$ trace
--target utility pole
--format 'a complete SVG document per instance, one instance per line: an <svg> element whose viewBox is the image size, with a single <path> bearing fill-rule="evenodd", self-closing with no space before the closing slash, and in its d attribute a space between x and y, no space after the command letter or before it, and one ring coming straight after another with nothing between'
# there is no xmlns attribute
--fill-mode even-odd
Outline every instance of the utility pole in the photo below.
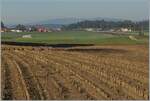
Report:
<svg viewBox="0 0 150 101"><path fill-rule="evenodd" d="M144 36L143 25L141 22L140 32L139 30L139 36Z"/></svg>

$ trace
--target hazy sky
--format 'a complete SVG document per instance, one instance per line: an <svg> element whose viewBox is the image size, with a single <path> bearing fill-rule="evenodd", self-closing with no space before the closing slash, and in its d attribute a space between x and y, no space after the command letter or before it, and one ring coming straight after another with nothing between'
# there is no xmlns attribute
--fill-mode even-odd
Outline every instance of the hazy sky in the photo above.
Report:
<svg viewBox="0 0 150 101"><path fill-rule="evenodd" d="M77 17L84 18L99 17L118 18L134 20L139 20L148 19L149 17L149 0L2 0L2 9L1 16L3 21L7 24L12 23L10 24L22 23L37 22L49 19L61 18L68 17Z"/></svg>

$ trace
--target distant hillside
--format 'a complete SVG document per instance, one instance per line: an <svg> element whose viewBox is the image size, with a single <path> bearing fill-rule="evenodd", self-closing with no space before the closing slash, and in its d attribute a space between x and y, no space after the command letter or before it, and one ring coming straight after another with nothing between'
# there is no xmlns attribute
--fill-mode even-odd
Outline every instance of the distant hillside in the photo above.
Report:
<svg viewBox="0 0 150 101"><path fill-rule="evenodd" d="M112 18L106 18L99 17L95 18L85 18L87 19L83 18L62 18L58 19L60 18L56 19L52 19L38 22L34 23L36 24L47 24L60 25L66 25L79 22L87 20L100 20L104 19L106 21L122 21L122 19Z"/></svg>
<svg viewBox="0 0 150 101"><path fill-rule="evenodd" d="M135 24L132 24L136 22L134 21L125 20L121 19L115 18L110 18L104 17L106 18L101 17L91 18L75 18L72 17L68 18L61 18L46 20L33 23L25 24L25 26L40 25L47 28L60 28L65 25L66 26L70 26L67 28L71 27L69 28L75 28L80 27L81 24L81 28L93 27L96 26L94 27L99 27L104 26L102 27L109 26L111 26L108 28L114 28L112 27L118 26L118 25L118 24L122 24L120 23L124 21L128 21L130 22L126 22L129 23L133 26ZM145 26L143 27L148 29L147 25L148 26L147 20L146 22L142 22L137 24L140 25L143 23L144 23L143 25ZM10 25L12 24L8 25L8 27L14 27L17 25ZM88 23L87 25L84 23ZM103 19L105 22L102 21ZM123 25L119 25L119 26L121 26ZM90 22L85 22L88 21ZM102 22L100 22L101 20ZM126 28L126 25L125 26Z"/></svg>
<svg viewBox="0 0 150 101"><path fill-rule="evenodd" d="M127 28L133 30L140 31L144 31L142 30L147 31L149 28L149 20L142 21L138 22L134 22L129 20L119 21L110 21L106 20L108 21L104 20L87 20L79 22L64 26L64 29L69 30L75 29L88 28L101 28L101 30L105 30L122 28Z"/></svg>
<svg viewBox="0 0 150 101"><path fill-rule="evenodd" d="M41 24L42 27L49 28L60 28L64 25L56 24Z"/></svg>
<svg viewBox="0 0 150 101"><path fill-rule="evenodd" d="M60 25L65 25L79 22L84 20L85 19L75 18L62 18L58 19L53 19L42 21L36 23L39 24L47 24Z"/></svg>

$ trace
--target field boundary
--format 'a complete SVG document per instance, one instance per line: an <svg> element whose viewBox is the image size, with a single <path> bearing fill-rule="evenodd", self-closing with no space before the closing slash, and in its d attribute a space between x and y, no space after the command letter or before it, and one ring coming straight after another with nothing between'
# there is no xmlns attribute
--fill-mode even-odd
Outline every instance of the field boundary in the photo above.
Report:
<svg viewBox="0 0 150 101"><path fill-rule="evenodd" d="M19 42L5 41L1 41L1 44L7 45L11 45L22 46L29 46L36 47L34 46L39 47L43 46L50 47L54 47L55 48L59 47L62 48L60 47L65 48L70 47L83 46L94 46L94 44L53 44L41 43L37 43L23 42Z"/></svg>

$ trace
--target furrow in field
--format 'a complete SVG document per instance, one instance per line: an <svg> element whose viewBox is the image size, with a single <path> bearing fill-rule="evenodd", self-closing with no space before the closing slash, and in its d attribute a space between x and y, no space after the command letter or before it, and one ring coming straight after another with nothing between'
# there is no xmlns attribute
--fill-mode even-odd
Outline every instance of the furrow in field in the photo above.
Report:
<svg viewBox="0 0 150 101"><path fill-rule="evenodd" d="M2 55L1 60L1 98L3 99L4 98L4 94L5 82L5 68L6 58L5 60L4 55Z"/></svg>
<svg viewBox="0 0 150 101"><path fill-rule="evenodd" d="M55 93L56 95L54 95L52 99L84 99L81 95L78 95L78 93L75 88L74 90L69 83L65 78L66 78L66 74L64 77L60 74L62 73L55 75L50 76L52 75L50 75L46 77L45 78L47 78L49 81L49 77L51 80L53 77L53 84L55 81L55 85L56 83L59 87L56 88L60 90L58 91L62 96L62 98L60 96L56 96L57 95L56 93L58 92L55 92ZM42 70L38 67L40 66L44 66L42 67L47 69L46 70L45 72L50 71L50 73L53 72L58 72L56 71L55 70L55 66L53 67L50 65L45 64L47 63L42 63L41 60L37 60L39 61L35 61L39 63L34 65L36 65L36 68L34 69L38 69ZM29 58L28 61L29 63L29 61L32 62L34 58L30 56L32 55L28 56L27 54L20 53L22 52L18 52L15 54L22 54L20 58L25 58L23 57L28 58ZM65 90L65 92L70 92L67 94L65 94L63 90ZM43 79L44 79L42 76L41 81L43 81ZM33 70L34 66L31 65ZM50 89L47 91L51 91L51 89ZM50 87L53 88L53 86ZM54 93L54 92L52 92L50 93ZM56 78L57 76L57 80ZM47 80L46 82L48 82ZM50 81L49 83L51 83ZM39 80L40 82L40 79ZM48 85L49 87L49 84ZM66 91L67 90L69 91Z"/></svg>
<svg viewBox="0 0 150 101"><path fill-rule="evenodd" d="M21 61L23 60L15 55L13 55L9 53L7 53L12 59L16 60L16 62L20 68L21 71L26 84L27 88L30 98L30 99L34 100L36 99L40 100L38 99L43 99L41 95L40 94L39 87L38 89L37 83L34 77L34 76L29 68L30 67L29 64L28 64L23 61Z"/></svg>
<svg viewBox="0 0 150 101"><path fill-rule="evenodd" d="M84 60L84 62L94 62L96 60L97 62L101 62L102 64L102 62L108 65L110 64L117 65L119 67L121 67L126 65L128 66L123 68L128 70L130 70L128 71L135 69L133 70L137 70L135 71L141 73L145 74L148 74L148 70L147 72L148 66L146 64L138 63L138 64L133 62L133 60L131 65L131 61L121 58L120 58L116 56L115 57L113 56L112 58L111 54L109 57L109 55L103 56L95 54L90 53L88 54L83 52L79 53L81 52L65 52L64 50L63 54L71 57L74 56L75 56ZM59 52L56 53L60 54Z"/></svg>
<svg viewBox="0 0 150 101"><path fill-rule="evenodd" d="M59 68L64 67L64 69L65 71L68 70L69 72L71 72L74 74L79 78L80 77L80 80L81 80L81 76L75 73L72 70L69 70L69 68L66 68L65 66L62 65L62 64L59 64L59 66L58 66ZM38 57L37 58L44 61L43 62L48 60L43 60L43 58L40 56L40 54L37 53L36 54ZM92 88L96 89L96 87L91 83L89 81L90 85L92 85ZM53 63L58 65L58 63L54 60ZM107 98L107 95L104 94L104 93L101 92L102 95L104 95ZM82 85L88 85L86 84L87 82L84 82L85 84ZM84 79L82 81L88 81ZM90 93L93 91L89 92ZM44 58L46 57L44 56ZM34 53L33 53L34 54ZM49 62L49 61L48 61ZM83 82L82 83L83 83ZM89 87L88 87L89 88ZM90 87L91 88L91 87ZM96 91L97 92L97 91ZM99 95L100 96L100 95Z"/></svg>
<svg viewBox="0 0 150 101"><path fill-rule="evenodd" d="M62 98L59 92L59 88L60 88L56 81L52 78L49 78L49 72L52 73L50 72L55 72L51 70L51 68L51 66L47 66L47 65L42 63L39 61L37 61L35 57L37 56L30 55L25 52L22 52L18 51L14 54L16 54L26 62L29 63L32 68L31 68L35 75L37 79L44 88L43 89L44 91L49 93L48 95L50 96L47 98L52 99L60 98L60 99ZM46 68L50 68L50 69L48 69ZM47 86L47 87L44 86L48 85Z"/></svg>
<svg viewBox="0 0 150 101"><path fill-rule="evenodd" d="M87 59L83 62L83 60L75 55L69 56L71 55L63 55L62 59L63 58L65 58L75 62L77 64L85 67L89 67L88 69L92 71L99 72L99 71L102 72L102 71L107 69L108 72L111 72L117 74L115 73L119 73L119 75L122 75L126 77L127 78L129 78L125 80L130 80L131 82L131 80L137 83L133 85L136 85L140 87L143 87L147 85L147 83L143 84L145 83L141 81L141 79L139 80L138 76L137 78L137 73L132 72L128 73L125 73L125 71L129 71L124 69L125 68L120 69L119 67L117 68L111 68L113 67L117 67L115 66L110 65L106 65L102 62L101 64L101 62L97 63L94 61L90 62L92 61L89 61L88 62L87 60L89 59ZM60 56L62 56L61 53ZM49 54L52 55L54 54ZM103 66L101 65L104 64ZM146 79L145 81L147 81ZM87 62L84 62L86 61Z"/></svg>
<svg viewBox="0 0 150 101"><path fill-rule="evenodd" d="M88 75L88 74L82 74L81 71L79 72L74 69L74 70L73 69L74 68L74 65L73 68L71 68L73 71L76 71L76 73L79 73L82 77L84 77L85 79L88 80L89 82L93 82L92 80L89 80L89 78L86 77L86 75ZM103 92L105 92L105 94L107 94L107 97L109 97L111 94L109 91L106 92L106 91L104 91L103 87L102 86L99 86L99 84L97 83L96 86L99 86L101 88L101 90L103 89ZM68 63L64 63L57 59L57 60L54 60L56 62L60 63L61 64L63 65L66 64L65 67L68 66ZM104 86L104 84L103 85L105 89L109 89L105 87L106 85ZM70 67L66 68L69 69ZM80 69L77 69L77 70L80 70ZM93 77L91 76L91 78ZM53 59L54 57L52 58ZM45 56L46 57L46 56ZM60 62L61 62L61 63ZM94 83L95 83L95 82ZM101 83L102 83L102 82ZM94 84L95 85L95 84ZM110 93L110 94L109 93Z"/></svg>
<svg viewBox="0 0 150 101"><path fill-rule="evenodd" d="M41 61L42 60L44 61L42 62L44 62L46 61L42 59L44 59L46 57L39 59L41 58L36 57ZM57 66L54 66L55 69ZM65 79L67 76L64 76ZM55 62L52 63L55 64ZM59 67L61 67L60 65ZM66 71L65 69L64 71ZM36 53L36 55L37 55L37 54ZM38 56L39 56L39 55L38 54ZM47 63L45 63L45 64L46 64ZM64 73L63 72L63 74L64 74ZM68 76L69 76L69 75L68 74ZM61 77L60 76L60 78L61 78ZM66 81L67 83L67 80Z"/></svg>
<svg viewBox="0 0 150 101"><path fill-rule="evenodd" d="M11 80L10 70L9 66L4 57L5 56L3 56L2 60L3 58L2 65L3 69L2 67L3 71L3 76L1 77L5 77L1 79L4 80L2 84L3 84L2 88L3 86L2 91L2 99L5 100L9 100L13 99L13 95L11 94L13 94Z"/></svg>
<svg viewBox="0 0 150 101"><path fill-rule="evenodd" d="M13 90L13 99L23 100L26 99L28 100L29 99L29 95L27 89L23 78L22 77L22 73L20 71L20 67L19 69L18 65L14 59L10 59L12 58L8 56L10 55L5 54L7 55L3 54L3 57L4 55L6 60L7 60L9 68L11 68L11 74L10 72L11 77L11 81Z"/></svg>
<svg viewBox="0 0 150 101"><path fill-rule="evenodd" d="M101 51L93 53L92 51L87 52L77 51L56 50L44 48L37 48L32 49L32 47L27 49L24 47L8 47L8 50L4 50L2 51L4 61L2 63L2 67L3 71L2 76L4 81L2 83L2 89L3 93L2 94L3 98L5 97L6 91L11 91L7 95L11 94L12 99L22 98L31 99L65 99L63 100L72 99L115 99L149 99L148 92L148 63L146 55L147 53L144 51L135 52L131 49L130 51L126 51L125 54L121 53L118 53L118 51L106 52ZM10 82L10 86L6 89L6 82ZM21 95L17 92L22 89ZM134 59L137 58L138 60Z"/></svg>
<svg viewBox="0 0 150 101"><path fill-rule="evenodd" d="M34 76L34 78L37 83L37 87L42 98L43 99L47 99L49 97L44 88L43 89L44 86L39 82L42 81L37 78L38 73L35 71L39 71L37 70L41 71L38 69L43 67L41 66L43 65L35 64L34 58L33 60L30 56L29 59L26 55L24 56L23 54L19 54L19 53L15 51L12 53L23 60L21 61L23 61L28 64L29 67L28 68L30 67L30 70Z"/></svg>
<svg viewBox="0 0 150 101"><path fill-rule="evenodd" d="M5 63L5 85L3 95L4 96L3 100L9 100L13 99L13 95L12 86L11 80L10 71L9 67L7 63Z"/></svg>
<svg viewBox="0 0 150 101"><path fill-rule="evenodd" d="M126 64L127 65L118 66L117 62L115 65L113 62L113 61L108 60L107 63L103 61L96 62L97 60L97 59L89 60L87 57L87 59L82 59L81 55L82 56L83 56L81 53L79 58L77 55L72 55L66 54L68 55L64 54L65 57L73 60L74 61L79 62L81 65L84 64L90 65L93 69L98 69L96 70L101 71L103 69L107 69L109 71L111 70L116 72L122 74L127 77L130 76L130 79L136 80L138 83L138 84L142 85L141 84L147 85L148 81L147 83L148 79L148 73L146 74L145 72L143 76L143 72L142 74L133 69L126 69L126 67L130 67L130 66ZM103 66L102 65L106 65L104 67L106 68L99 68ZM111 62L111 64L108 64L108 62ZM87 56L88 55L84 56L84 58ZM59 53L58 53L58 54L62 55ZM114 67L116 68L111 68ZM127 71L129 72L124 72Z"/></svg>
<svg viewBox="0 0 150 101"><path fill-rule="evenodd" d="M77 68L79 65L76 66L72 66L73 68L72 69L74 69L74 72L75 70L81 70L81 71L77 71L80 72L80 75L84 76L84 78L89 79L90 78L92 79L91 82L94 82L94 83L96 82L97 84L96 84L98 86L98 82L99 82L99 84L102 84L100 86L101 89L105 89L106 90L105 93L107 93L109 97L111 94L109 94L109 92L110 90L112 90L112 87L108 85L108 81L107 81L107 78L103 76L103 77L101 77L102 75L99 75L101 78L97 78L98 80L96 81L96 78L93 78L93 77L95 77L95 75L94 76L92 72L90 73L90 72L88 72L87 71L85 72L85 70L84 69L83 66L82 67L83 69L81 70L81 68ZM67 64L67 65L72 64L73 62L70 63L68 64L68 63L65 63L66 61L64 62L64 58L63 58L63 62L64 64ZM119 94L117 94L117 91L116 94L115 94L115 91L112 96L115 97L115 95L119 95ZM85 75L88 75L88 78ZM115 99L115 98L112 98L112 99ZM107 90L108 92L106 92ZM68 59L67 62L68 62ZM91 76L89 77L89 76ZM102 81L100 82L100 81ZM102 86L102 85L104 85ZM120 96L120 97L122 97ZM92 79L93 78L93 79ZM95 81L95 82L94 81ZM109 90L109 91L108 91ZM117 97L117 96L116 96Z"/></svg>
<svg viewBox="0 0 150 101"><path fill-rule="evenodd" d="M39 79L39 82L40 80L42 84L42 81L50 83L51 84L45 84L48 86L47 89L49 89L48 92L49 90L50 92L51 98L48 99L63 99L63 95L61 95L62 93L61 94L60 89L62 89L62 86L58 84L61 84L57 82L59 81L58 80L56 81L53 76L50 75L46 73L47 72L51 73L52 72L57 72L51 69L53 68L49 65L47 65L43 63L40 62L42 61L36 61L33 63L37 62L39 63L34 65L36 66L35 69L33 65L30 65L33 67L31 68L35 70L32 71L37 71L38 72L39 71L39 74L35 76ZM17 53L18 54L22 54L20 56L22 59L23 57L25 62L26 61L32 63L33 60L32 59L36 60L34 59L36 58L30 57L32 55L28 56L25 52L25 54L18 52ZM44 75L43 76L41 71L41 74L39 70L39 69L41 70L43 69L40 69L42 67L42 68L46 68L45 72L45 74L44 74L44 71L43 73ZM57 76L62 80L60 76L58 74ZM45 77L47 80L48 78L48 81L43 78ZM26 58L29 58L27 61ZM55 95L52 94L55 92ZM24 58L24 54L26 57ZM52 90L52 88L54 92L51 91ZM46 74L47 74L47 76L45 75ZM48 88L49 87L50 87L50 89ZM52 85L50 86L48 85ZM54 88L55 86L55 90Z"/></svg>
<svg viewBox="0 0 150 101"><path fill-rule="evenodd" d="M133 86L132 86L128 84L126 85L129 86L128 88L131 88L129 89L134 90L135 94L135 95L132 96L137 97L135 96L138 91L139 96L142 96L138 98L140 98L144 96L144 98L147 94L147 92L144 92L144 95L143 92L139 90L141 88L136 89L133 84ZM128 82L127 81L128 79L124 79L124 82L125 80L127 84ZM59 55L59 57L63 58L63 60L66 58L62 57ZM119 79L127 78L123 76L121 76L123 77ZM119 76L121 75L117 75L116 77ZM125 83L123 84L125 85ZM53 57L54 57L54 56L53 55ZM67 61L68 61L68 60L67 59ZM71 61L71 63L72 63L72 62ZM79 67L79 69L80 69L80 68ZM130 77L129 79L130 80ZM130 86L131 86L132 87L130 87ZM133 91L132 90L132 92L133 92ZM138 96L138 95L137 94L137 96ZM147 97L146 96L146 98L147 98Z"/></svg>

